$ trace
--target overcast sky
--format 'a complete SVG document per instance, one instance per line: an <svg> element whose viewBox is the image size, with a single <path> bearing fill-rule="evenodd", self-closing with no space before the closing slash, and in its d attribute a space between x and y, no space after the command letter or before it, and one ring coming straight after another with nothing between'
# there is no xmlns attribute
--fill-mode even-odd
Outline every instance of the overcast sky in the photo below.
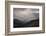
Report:
<svg viewBox="0 0 46 36"><path fill-rule="evenodd" d="M14 8L13 11L13 17L14 19L18 19L22 21L27 21L25 22L32 20L40 18L39 17L39 9L35 9L27 8Z"/></svg>

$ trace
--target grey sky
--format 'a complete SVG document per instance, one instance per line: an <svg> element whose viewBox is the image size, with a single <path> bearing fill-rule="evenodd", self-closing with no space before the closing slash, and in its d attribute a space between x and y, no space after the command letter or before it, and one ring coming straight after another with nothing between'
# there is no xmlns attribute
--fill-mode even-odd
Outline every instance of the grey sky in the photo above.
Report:
<svg viewBox="0 0 46 36"><path fill-rule="evenodd" d="M25 22L32 20L40 18L39 17L39 9L35 9L27 8L14 8L13 11L13 17L15 20L15 18L20 20L23 21L27 21Z"/></svg>

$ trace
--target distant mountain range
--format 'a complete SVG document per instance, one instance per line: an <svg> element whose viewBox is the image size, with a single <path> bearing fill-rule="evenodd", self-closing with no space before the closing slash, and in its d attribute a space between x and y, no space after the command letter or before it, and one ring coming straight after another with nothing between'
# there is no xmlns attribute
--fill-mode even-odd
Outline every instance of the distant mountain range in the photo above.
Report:
<svg viewBox="0 0 46 36"><path fill-rule="evenodd" d="M37 19L26 22L21 21L17 19L14 19L13 22L14 25L13 26L14 28L25 27L39 27L39 19Z"/></svg>

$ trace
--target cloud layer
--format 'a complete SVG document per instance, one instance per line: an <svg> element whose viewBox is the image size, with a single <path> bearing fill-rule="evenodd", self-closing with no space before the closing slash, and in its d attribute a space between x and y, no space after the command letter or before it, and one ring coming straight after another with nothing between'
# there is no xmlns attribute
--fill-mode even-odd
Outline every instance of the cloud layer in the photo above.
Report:
<svg viewBox="0 0 46 36"><path fill-rule="evenodd" d="M16 19L27 22L28 21L32 20L40 18L39 17L39 9L35 9L27 8L14 8L13 11L13 18Z"/></svg>

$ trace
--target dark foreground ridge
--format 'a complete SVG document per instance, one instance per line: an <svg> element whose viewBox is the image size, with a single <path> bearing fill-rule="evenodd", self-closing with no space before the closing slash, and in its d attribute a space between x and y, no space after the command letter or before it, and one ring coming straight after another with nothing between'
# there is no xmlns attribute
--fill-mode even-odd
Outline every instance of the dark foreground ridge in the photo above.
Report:
<svg viewBox="0 0 46 36"><path fill-rule="evenodd" d="M13 22L14 25L12 26L15 28L26 27L39 27L39 19L29 21L25 23L24 22L17 19L14 19Z"/></svg>

